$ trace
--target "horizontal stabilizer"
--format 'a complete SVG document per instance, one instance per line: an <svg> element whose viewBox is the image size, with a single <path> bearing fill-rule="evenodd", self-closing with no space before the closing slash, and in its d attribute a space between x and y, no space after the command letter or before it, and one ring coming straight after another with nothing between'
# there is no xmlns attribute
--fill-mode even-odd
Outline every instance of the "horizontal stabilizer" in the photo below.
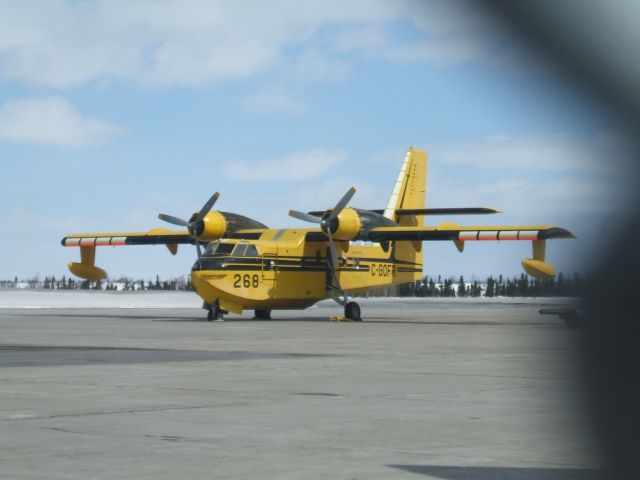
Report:
<svg viewBox="0 0 640 480"><path fill-rule="evenodd" d="M496 209L484 207L462 207L458 208L454 207L452 208L426 208L406 209L400 208L395 210L395 214L398 216L406 216L410 215L425 216L448 215L467 215L492 214L501 213L501 211ZM320 217L327 211L309 211L308 214L318 217ZM373 209L371 210L365 210L381 215L384 213L384 209Z"/></svg>
<svg viewBox="0 0 640 480"><path fill-rule="evenodd" d="M489 214L493 214L500 213L500 211L496 209L483 207L470 207L466 208L435 208L413 209L396 209L395 212L397 216L410 215L426 216L431 215L466 215Z"/></svg>

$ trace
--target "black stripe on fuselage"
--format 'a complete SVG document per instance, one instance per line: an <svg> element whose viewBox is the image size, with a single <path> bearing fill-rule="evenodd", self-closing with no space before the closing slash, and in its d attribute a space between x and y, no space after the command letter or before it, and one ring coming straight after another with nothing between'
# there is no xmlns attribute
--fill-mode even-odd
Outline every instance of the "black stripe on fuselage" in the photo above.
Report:
<svg viewBox="0 0 640 480"><path fill-rule="evenodd" d="M347 256L349 257L342 257L351 260L363 262L367 262L384 263L402 265L422 265L422 264L405 260L401 260L397 259L392 256L387 258L367 257ZM315 261L317 257L313 256L278 256L277 259L296 259L298 260L303 259L306 261ZM320 262L326 265L326 260L324 262Z"/></svg>
<svg viewBox="0 0 640 480"><path fill-rule="evenodd" d="M259 270L267 272L272 271L327 271L327 260L318 262L316 257L269 257L265 258L259 257L202 257L196 261L192 270ZM422 265L420 264L389 259L377 259L351 258L346 265L342 265L338 270L342 271L369 272L370 266L365 262L397 265L398 271L422 271Z"/></svg>

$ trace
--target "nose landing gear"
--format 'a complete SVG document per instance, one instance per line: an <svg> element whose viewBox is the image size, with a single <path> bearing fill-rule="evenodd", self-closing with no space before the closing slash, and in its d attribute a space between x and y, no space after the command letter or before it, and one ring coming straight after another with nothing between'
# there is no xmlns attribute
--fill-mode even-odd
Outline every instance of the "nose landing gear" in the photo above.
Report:
<svg viewBox="0 0 640 480"><path fill-rule="evenodd" d="M206 307L208 311L207 316L207 321L211 321L224 322L224 311L219 307L219 303L216 301L215 303Z"/></svg>
<svg viewBox="0 0 640 480"><path fill-rule="evenodd" d="M350 301L345 304L344 310L345 312L345 318L349 319L353 321L362 321L361 315L361 311L359 306L356 302Z"/></svg>

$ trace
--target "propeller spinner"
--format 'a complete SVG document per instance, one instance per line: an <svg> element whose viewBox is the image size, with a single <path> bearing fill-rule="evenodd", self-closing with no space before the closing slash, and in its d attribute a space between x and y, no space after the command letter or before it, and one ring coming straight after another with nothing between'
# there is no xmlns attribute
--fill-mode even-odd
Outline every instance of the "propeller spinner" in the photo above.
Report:
<svg viewBox="0 0 640 480"><path fill-rule="evenodd" d="M215 192L203 206L195 217L190 222L174 216L163 214L162 213L158 215L159 219L169 223L187 228L187 229L195 241L198 257L201 257L201 250L200 243L198 239L198 235L203 229L203 220L216 202L219 196L219 192Z"/></svg>

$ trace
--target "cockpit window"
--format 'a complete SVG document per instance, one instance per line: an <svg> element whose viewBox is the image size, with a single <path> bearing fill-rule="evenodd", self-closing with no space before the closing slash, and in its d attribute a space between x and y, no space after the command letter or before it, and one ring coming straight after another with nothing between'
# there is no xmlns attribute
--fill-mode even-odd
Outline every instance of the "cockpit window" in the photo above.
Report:
<svg viewBox="0 0 640 480"><path fill-rule="evenodd" d="M235 246L234 244L215 242L216 243L210 243L205 250L204 254L208 256L220 256L229 255Z"/></svg>
<svg viewBox="0 0 640 480"><path fill-rule="evenodd" d="M216 249L214 253L216 255L230 255L233 250L235 246L235 244L225 243L220 243Z"/></svg>
<svg viewBox="0 0 640 480"><path fill-rule="evenodd" d="M247 246L246 244L241 244L237 245L233 252L233 255L236 256L244 256Z"/></svg>
<svg viewBox="0 0 640 480"><path fill-rule="evenodd" d="M237 257L241 256L252 257L258 256L258 252L255 245L243 243L243 244L212 242L206 248L204 254L208 256L221 256L232 255Z"/></svg>
<svg viewBox="0 0 640 480"><path fill-rule="evenodd" d="M219 242L211 242L213 243L209 243L205 249L204 252L205 255L210 255L214 253L216 249L219 244Z"/></svg>

